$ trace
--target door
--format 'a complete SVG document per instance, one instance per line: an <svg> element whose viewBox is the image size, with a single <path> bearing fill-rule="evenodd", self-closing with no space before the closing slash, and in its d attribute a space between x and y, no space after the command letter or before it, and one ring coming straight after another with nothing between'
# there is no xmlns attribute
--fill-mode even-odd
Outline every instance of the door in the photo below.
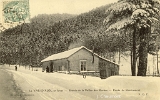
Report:
<svg viewBox="0 0 160 100"><path fill-rule="evenodd" d="M50 69L49 67L51 73L52 71L53 73L53 62L50 62Z"/></svg>
<svg viewBox="0 0 160 100"><path fill-rule="evenodd" d="M102 79L106 79L107 77L107 75L106 70L100 70L100 78Z"/></svg>

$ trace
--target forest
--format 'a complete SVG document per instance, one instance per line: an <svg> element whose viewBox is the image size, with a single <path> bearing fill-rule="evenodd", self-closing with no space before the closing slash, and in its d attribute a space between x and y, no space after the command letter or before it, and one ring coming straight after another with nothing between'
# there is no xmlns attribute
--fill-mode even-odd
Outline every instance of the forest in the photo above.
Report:
<svg viewBox="0 0 160 100"><path fill-rule="evenodd" d="M79 15L61 14L49 14L51 15L44 14L38 15L33 18L31 18L30 23L23 23L14 27L4 30L6 31L1 31L0 36L0 63L7 64L30 65L40 65L40 61L50 55L57 53L79 46L83 45L92 50L96 53L108 59L114 58L115 53L119 52L124 55L126 51L131 51L132 53L134 40L133 35L134 32L133 27L128 26L128 22L127 24L126 21L130 20L125 17L131 15L131 11L133 7L129 5L130 3L134 4L134 1L130 0L123 0L113 4L109 4L92 10L88 12ZM160 31L159 26L160 28L159 20L160 18L157 14L155 17L157 20L152 21L151 26L151 33L148 38L149 38L148 48L147 52L154 55L157 49L156 49L159 45L159 35ZM140 40L137 40L135 48L136 48L135 52L137 53L140 45ZM160 6L157 2L156 7L160 10ZM137 1L145 1L143 0L134 0ZM116 8L117 6L122 9ZM134 36L138 38L138 35ZM155 1L153 0L147 0L150 1ZM124 10L127 14L123 12ZM115 17L120 16L122 17Z"/></svg>

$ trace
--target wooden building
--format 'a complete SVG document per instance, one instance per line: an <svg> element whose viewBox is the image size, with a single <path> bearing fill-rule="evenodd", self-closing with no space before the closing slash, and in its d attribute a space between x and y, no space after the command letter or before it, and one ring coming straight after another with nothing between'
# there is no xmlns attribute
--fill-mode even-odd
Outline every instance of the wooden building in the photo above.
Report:
<svg viewBox="0 0 160 100"><path fill-rule="evenodd" d="M83 46L76 48L66 51L56 54L54 54L48 57L41 61L42 63L42 70L45 71L47 66L48 66L49 70L49 72L53 72L54 71L58 72L73 73L90 72L99 72L103 70L102 74L107 77L111 76L112 75L118 75L119 71L119 65L104 58L99 56L98 54L94 53L90 50Z"/></svg>

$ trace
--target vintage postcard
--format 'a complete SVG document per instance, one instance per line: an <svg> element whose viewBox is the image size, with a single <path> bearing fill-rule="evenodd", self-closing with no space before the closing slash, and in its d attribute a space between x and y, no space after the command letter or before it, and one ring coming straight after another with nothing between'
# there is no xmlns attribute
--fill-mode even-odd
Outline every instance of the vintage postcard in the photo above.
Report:
<svg viewBox="0 0 160 100"><path fill-rule="evenodd" d="M1 0L0 3L0 78L0 100L79 100L160 100L160 75L159 71L160 61L160 12L160 0L79 0Z"/></svg>

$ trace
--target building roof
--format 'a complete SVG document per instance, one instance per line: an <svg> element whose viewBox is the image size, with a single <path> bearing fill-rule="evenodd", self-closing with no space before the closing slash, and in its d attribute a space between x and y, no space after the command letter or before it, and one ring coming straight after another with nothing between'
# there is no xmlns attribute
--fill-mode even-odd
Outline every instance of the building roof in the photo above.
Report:
<svg viewBox="0 0 160 100"><path fill-rule="evenodd" d="M98 55L98 54L92 52L92 50L90 50L84 46L79 47L75 48L74 48L67 51L62 52L60 53L54 54L46 58L41 61L42 62L53 60L55 60L67 58L74 54L75 53L83 48L97 56L102 59L112 63L116 64L115 62L111 62L111 61ZM119 64L117 64L117 65L118 65Z"/></svg>
<svg viewBox="0 0 160 100"><path fill-rule="evenodd" d="M76 48L66 51L60 53L54 54L48 57L41 61L42 62L53 60L61 59L70 57L70 56L84 47L85 46L81 46L81 47Z"/></svg>

